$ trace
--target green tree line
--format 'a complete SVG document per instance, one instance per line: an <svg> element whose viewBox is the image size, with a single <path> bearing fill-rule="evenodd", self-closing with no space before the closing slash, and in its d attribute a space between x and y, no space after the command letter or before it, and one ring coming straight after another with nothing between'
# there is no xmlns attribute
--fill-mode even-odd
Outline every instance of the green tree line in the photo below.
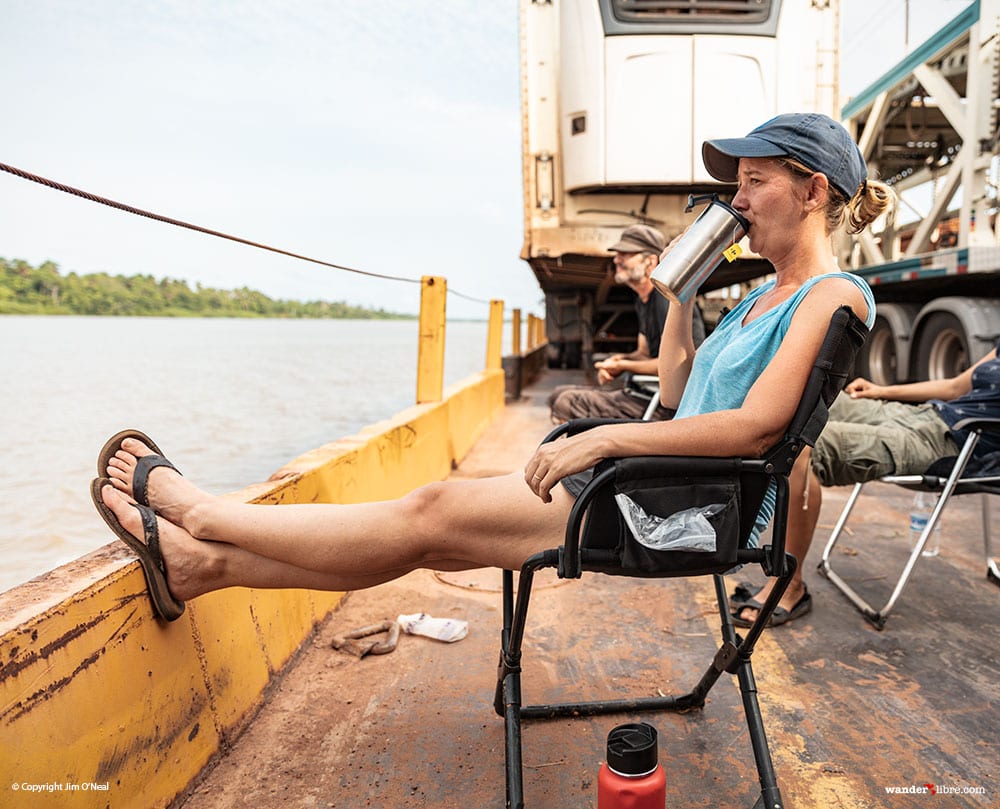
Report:
<svg viewBox="0 0 1000 809"><path fill-rule="evenodd" d="M382 309L372 310L342 302L273 300L260 292L244 287L232 291L203 287L199 284L193 290L185 281L166 278L158 281L151 275L61 274L57 265L47 261L35 268L23 260L0 259L0 314L35 314L149 316L189 316L391 319L403 319L413 317L389 312Z"/></svg>

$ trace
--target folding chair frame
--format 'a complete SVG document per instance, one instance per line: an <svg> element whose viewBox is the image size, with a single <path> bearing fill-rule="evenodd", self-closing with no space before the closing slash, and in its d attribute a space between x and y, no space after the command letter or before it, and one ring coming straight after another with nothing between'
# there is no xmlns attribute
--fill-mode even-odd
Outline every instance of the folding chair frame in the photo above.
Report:
<svg viewBox="0 0 1000 809"><path fill-rule="evenodd" d="M826 419L828 406L844 382L867 330L845 306L836 314L788 436L763 459L732 459L666 457L655 459L652 476L678 474L678 470L698 464L698 475L712 475L714 466L731 471L734 460L739 462L739 474L773 480L777 490L770 546L754 549L742 547L737 553L740 564L760 563L765 575L777 577L776 585L743 638L734 629L723 575L713 574L721 624L722 642L707 670L691 691L675 696L587 701L523 706L521 689L522 649L534 572L545 567L557 568L561 578L579 578L584 570L599 571L618 562L615 550L580 547L585 518L596 496L614 484L616 466L599 470L577 498L567 522L564 546L535 554L522 565L515 599L513 571L503 570L503 623L494 707L505 723L506 806L513 809L524 808L521 720L645 711L683 711L703 707L708 693L724 672L737 675L761 791L753 809L779 809L783 806L763 724L751 662L755 645L766 628L796 569L796 558L784 552L789 500L788 476L804 443L813 443ZM582 420L561 425L544 440L590 428L609 420ZM813 397L816 404L805 405Z"/></svg>
<svg viewBox="0 0 1000 809"><path fill-rule="evenodd" d="M592 499L614 477L615 469L609 469L595 477L578 499L567 525L566 553L556 549L535 554L526 561L520 572L515 603L513 571L503 570L503 624L501 653L494 707L505 720L506 734L507 806L519 809L524 806L521 749L521 720L582 716L641 711L683 711L703 707L708 693L724 672L737 675L761 789L761 797L755 806L778 807L782 805L757 698L751 658L755 646L785 591L796 568L796 558L783 553L785 520L776 520L772 536L774 545L739 552L741 563L760 563L768 575L774 574L772 560L777 554L783 559L777 584L744 639L735 633L722 574L713 576L721 623L722 643L710 665L691 692L675 696L573 702L523 706L521 695L521 650L533 578L536 571L546 567L559 568L563 577L578 577L588 562L599 564L610 560L609 552L579 548L579 538L586 509ZM787 478L779 475L775 513L787 513L788 491ZM768 460L756 462L761 470L774 464Z"/></svg>
<svg viewBox="0 0 1000 809"><path fill-rule="evenodd" d="M1000 419L981 419L971 418L962 420L954 426L955 430L969 432L950 474L946 477L929 475L885 476L878 480L913 490L939 493L939 498L916 545L912 550L887 602L877 610L840 576L832 567L831 556L865 483L855 485L833 529L818 566L820 573L834 584L869 622L879 630L883 629L913 570L951 497L965 494L982 493L983 536L988 578L1000 585L1000 568L993 556L990 526L990 496L1000 494L1000 476L984 477L962 477L983 432L1000 433Z"/></svg>
<svg viewBox="0 0 1000 809"><path fill-rule="evenodd" d="M650 421L660 403L659 396L660 391L659 386L659 380L657 376L649 375L637 375L633 374L630 380L631 384L645 392L649 393L651 397L642 417L641 421Z"/></svg>

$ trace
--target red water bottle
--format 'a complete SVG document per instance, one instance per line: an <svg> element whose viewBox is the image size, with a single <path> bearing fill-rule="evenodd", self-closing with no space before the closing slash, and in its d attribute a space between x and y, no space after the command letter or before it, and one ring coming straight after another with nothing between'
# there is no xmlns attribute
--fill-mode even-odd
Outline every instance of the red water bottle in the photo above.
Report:
<svg viewBox="0 0 1000 809"><path fill-rule="evenodd" d="M606 760L601 767L598 780L598 809L664 809L666 797L665 788L666 781L664 769L658 762L657 730L647 723L633 723L615 727L608 735Z"/></svg>

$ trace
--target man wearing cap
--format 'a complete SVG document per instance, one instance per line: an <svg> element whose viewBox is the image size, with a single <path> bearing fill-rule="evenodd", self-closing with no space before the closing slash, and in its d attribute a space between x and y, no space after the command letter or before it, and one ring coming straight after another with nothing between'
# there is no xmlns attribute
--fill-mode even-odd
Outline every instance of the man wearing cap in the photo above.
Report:
<svg viewBox="0 0 1000 809"><path fill-rule="evenodd" d="M636 350L628 354L616 354L595 363L600 388L584 386L558 386L548 399L552 417L555 422L587 417L620 418L642 418L649 402L649 396L621 385L624 373L656 376L659 346L669 303L666 298L656 293L650 277L665 246L665 237L656 229L647 225L633 225L624 230L619 241L607 249L614 253L615 282L629 286L636 293L635 308L639 326ZM705 331L700 312L696 305L693 318L693 336L696 347L705 338ZM658 406L652 419L671 418L672 410Z"/></svg>

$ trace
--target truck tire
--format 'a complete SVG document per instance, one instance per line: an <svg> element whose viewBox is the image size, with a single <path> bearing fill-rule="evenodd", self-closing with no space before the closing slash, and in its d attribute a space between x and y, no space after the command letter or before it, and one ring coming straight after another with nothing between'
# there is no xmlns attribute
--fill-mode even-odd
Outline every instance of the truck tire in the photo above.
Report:
<svg viewBox="0 0 1000 809"><path fill-rule="evenodd" d="M872 330L856 362L854 375L866 378L878 385L892 385L898 381L898 361L894 334L891 326L885 318L877 316Z"/></svg>
<svg viewBox="0 0 1000 809"><path fill-rule="evenodd" d="M917 361L915 369L916 379L921 380L947 379L958 375L970 366L969 340L964 325L955 315L945 312L936 312L927 319L921 327L917 351Z"/></svg>

